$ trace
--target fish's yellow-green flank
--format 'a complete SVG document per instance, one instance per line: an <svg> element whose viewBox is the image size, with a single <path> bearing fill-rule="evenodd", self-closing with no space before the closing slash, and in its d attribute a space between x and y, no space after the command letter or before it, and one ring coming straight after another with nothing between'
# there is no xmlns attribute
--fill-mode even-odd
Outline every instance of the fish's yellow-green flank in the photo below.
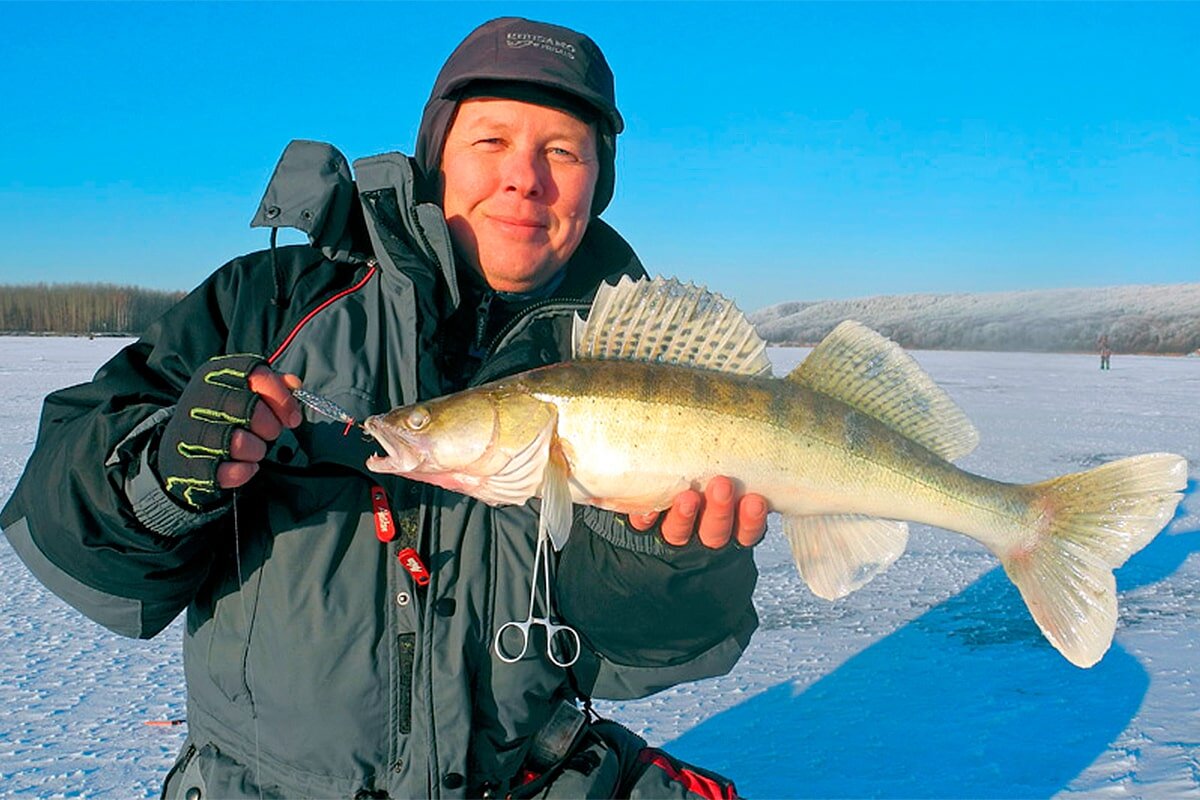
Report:
<svg viewBox="0 0 1200 800"><path fill-rule="evenodd" d="M786 378L769 378L764 346L730 302L701 289L662 280L602 288L587 321L575 329L575 360L543 367L469 390L367 419L363 425L388 451L367 461L372 470L402 474L500 505L542 497L542 527L559 547L570 532L571 502L629 513L666 509L684 488L702 489L713 476L730 476L742 491L760 493L779 514L800 573L816 595L834 600L862 586L902 555L910 521L961 532L983 544L1000 559L1048 640L1076 665L1091 666L1110 645L1117 619L1114 570L1167 524L1187 482L1187 464L1180 456L1159 453L1130 457L1088 471L1027 485L998 482L957 468L951 461L973 449L979 437L965 416L900 347L857 323L842 323Z"/></svg>

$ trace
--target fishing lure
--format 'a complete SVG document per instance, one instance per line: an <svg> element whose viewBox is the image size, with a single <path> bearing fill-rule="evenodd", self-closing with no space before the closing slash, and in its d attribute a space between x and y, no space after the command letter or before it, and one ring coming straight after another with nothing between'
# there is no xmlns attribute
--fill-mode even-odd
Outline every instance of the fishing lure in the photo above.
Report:
<svg viewBox="0 0 1200 800"><path fill-rule="evenodd" d="M346 424L343 435L349 432L351 427L364 428L346 410L332 400L302 389L293 389L293 396L304 405L321 415Z"/></svg>

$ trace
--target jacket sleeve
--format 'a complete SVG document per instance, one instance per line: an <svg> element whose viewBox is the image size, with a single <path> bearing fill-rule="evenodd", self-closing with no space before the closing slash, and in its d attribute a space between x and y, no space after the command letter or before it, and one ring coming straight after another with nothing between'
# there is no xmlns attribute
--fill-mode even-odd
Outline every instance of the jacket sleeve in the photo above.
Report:
<svg viewBox="0 0 1200 800"><path fill-rule="evenodd" d="M221 269L158 320L141 339L125 348L99 370L91 382L54 392L44 402L36 444L12 497L0 516L0 524L13 547L40 581L87 616L121 634L149 639L167 625L188 603L208 571L214 537L201 530L218 522L221 510L200 516L178 506L165 494L149 466L158 433L192 372L210 357L242 344L230 341L230 323L243 304L256 301L253 291L240 291L247 265L234 261Z"/></svg>
<svg viewBox="0 0 1200 800"><path fill-rule="evenodd" d="M626 526L620 516L590 507L577 508L576 529L561 554L557 572L557 602L565 618L578 630L585 644L575 670L580 689L598 698L625 699L641 697L679 683L727 673L741 656L759 622L750 599L758 576L751 551L729 547L715 552L698 543L673 548L652 532L641 533Z"/></svg>

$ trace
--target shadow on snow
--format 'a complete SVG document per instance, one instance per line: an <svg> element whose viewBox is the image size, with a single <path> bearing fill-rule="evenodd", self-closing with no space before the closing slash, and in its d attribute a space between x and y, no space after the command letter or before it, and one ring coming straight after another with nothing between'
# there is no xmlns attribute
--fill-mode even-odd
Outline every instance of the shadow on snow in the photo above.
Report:
<svg viewBox="0 0 1200 800"><path fill-rule="evenodd" d="M736 777L739 790L749 797L1047 797L1062 789L1101 754L1135 717L1150 683L1144 667L1117 643L1091 670L1074 668L1045 642L1001 568L996 568L958 594L852 658L805 690L797 690L787 681L705 722L667 745L674 754ZM1167 579L1191 553L1200 552L1200 531L1163 533L1118 572L1119 588L1126 591ZM1188 495L1195 496L1195 481L1189 483Z"/></svg>

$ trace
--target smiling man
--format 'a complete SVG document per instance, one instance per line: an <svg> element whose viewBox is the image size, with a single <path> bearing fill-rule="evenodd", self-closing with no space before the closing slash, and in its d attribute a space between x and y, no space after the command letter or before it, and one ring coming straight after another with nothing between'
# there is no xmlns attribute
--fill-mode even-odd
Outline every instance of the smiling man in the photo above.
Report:
<svg viewBox="0 0 1200 800"><path fill-rule="evenodd" d="M444 143L441 166L442 204L449 230L464 261L477 269L493 290L521 294L539 290L561 271L582 240L591 216L591 205L599 172L595 127L572 114L553 108L510 99L478 97L462 101Z"/></svg>
<svg viewBox="0 0 1200 800"><path fill-rule="evenodd" d="M17 552L44 583L93 619L124 635L152 637L186 608L184 653L188 690L188 739L163 791L166 798L354 797L731 797L730 781L673 759L614 722L601 721L590 712L590 697L631 698L731 669L758 623L749 599L757 578L750 549L765 529L766 503L758 496L737 497L728 479L682 494L665 514L628 519L589 507L576 508L573 534L550 566L552 603L579 636L574 652L552 654L543 638L519 658L497 651L497 631L526 612L537 547L537 509L529 505L492 508L451 491L367 471L371 446L318 416L305 418L290 391L301 384L359 417L565 358L571 321L605 280L646 274L629 245L599 218L614 193L616 136L623 128L607 63L593 41L567 28L507 17L476 29L446 61L425 109L414 159L393 153L358 160L353 171L334 148L306 141L288 145L254 224L303 229L312 243L249 254L225 265L87 383L47 397L37 447L0 522ZM61 503L43 502L47 486L60 487Z"/></svg>

